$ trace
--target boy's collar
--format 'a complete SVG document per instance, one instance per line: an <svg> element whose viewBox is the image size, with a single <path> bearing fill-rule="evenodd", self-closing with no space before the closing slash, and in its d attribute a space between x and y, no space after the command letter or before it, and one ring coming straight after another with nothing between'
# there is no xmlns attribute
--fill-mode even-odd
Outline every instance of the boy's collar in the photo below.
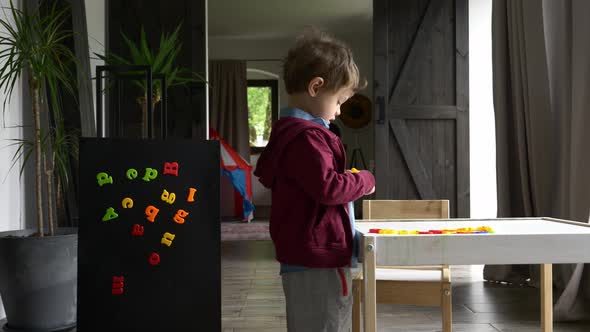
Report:
<svg viewBox="0 0 590 332"><path fill-rule="evenodd" d="M326 127L327 128L329 128L329 122L324 119L319 117L315 117L315 116L301 109L293 107L286 107L281 110L280 115L281 118L286 117L294 117L307 120L313 121L322 125Z"/></svg>

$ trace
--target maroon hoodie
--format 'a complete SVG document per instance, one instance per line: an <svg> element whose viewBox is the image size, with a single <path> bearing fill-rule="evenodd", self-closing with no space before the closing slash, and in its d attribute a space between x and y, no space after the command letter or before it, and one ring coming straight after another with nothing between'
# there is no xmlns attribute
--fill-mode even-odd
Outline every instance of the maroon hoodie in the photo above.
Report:
<svg viewBox="0 0 590 332"><path fill-rule="evenodd" d="M308 120L291 117L285 117L276 122L272 129L269 142L259 159L254 174L265 187L272 189L272 201L270 221L270 233L275 246L277 260L283 264L319 268L334 268L348 266L352 255L353 243L352 231L346 206L349 202L361 198L375 186L374 176L366 170L356 173L345 172L345 151L339 138L325 127Z"/></svg>

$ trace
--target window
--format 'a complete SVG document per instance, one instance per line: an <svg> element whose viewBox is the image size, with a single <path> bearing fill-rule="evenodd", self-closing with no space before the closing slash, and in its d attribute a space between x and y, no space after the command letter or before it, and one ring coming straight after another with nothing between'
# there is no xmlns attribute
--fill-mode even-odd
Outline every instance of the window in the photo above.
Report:
<svg viewBox="0 0 590 332"><path fill-rule="evenodd" d="M278 80L248 80L247 96L248 100L249 141L252 154L260 153L267 143L270 136L270 132L272 124L278 117Z"/></svg>

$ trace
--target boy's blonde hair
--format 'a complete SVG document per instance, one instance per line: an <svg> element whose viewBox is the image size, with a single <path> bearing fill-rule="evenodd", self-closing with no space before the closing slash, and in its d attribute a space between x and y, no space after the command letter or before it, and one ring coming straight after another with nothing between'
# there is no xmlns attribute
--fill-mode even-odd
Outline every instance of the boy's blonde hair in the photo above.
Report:
<svg viewBox="0 0 590 332"><path fill-rule="evenodd" d="M307 91L309 82L315 77L321 77L325 80L323 87L329 91L334 92L345 87L350 87L354 92L366 86L366 81L360 82L359 73L358 68L354 61L352 51L345 43L315 28L309 28L302 35L298 37L295 44L288 52L283 64L283 76L287 93L290 94Z"/></svg>

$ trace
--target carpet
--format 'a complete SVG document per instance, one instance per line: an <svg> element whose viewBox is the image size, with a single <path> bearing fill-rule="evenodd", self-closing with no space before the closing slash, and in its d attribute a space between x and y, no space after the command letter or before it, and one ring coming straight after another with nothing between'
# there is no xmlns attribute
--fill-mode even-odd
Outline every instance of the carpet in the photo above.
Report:
<svg viewBox="0 0 590 332"><path fill-rule="evenodd" d="M221 221L221 241L232 241L255 240L271 240L269 230L269 225L268 221L253 221L249 223L246 223L238 221Z"/></svg>

